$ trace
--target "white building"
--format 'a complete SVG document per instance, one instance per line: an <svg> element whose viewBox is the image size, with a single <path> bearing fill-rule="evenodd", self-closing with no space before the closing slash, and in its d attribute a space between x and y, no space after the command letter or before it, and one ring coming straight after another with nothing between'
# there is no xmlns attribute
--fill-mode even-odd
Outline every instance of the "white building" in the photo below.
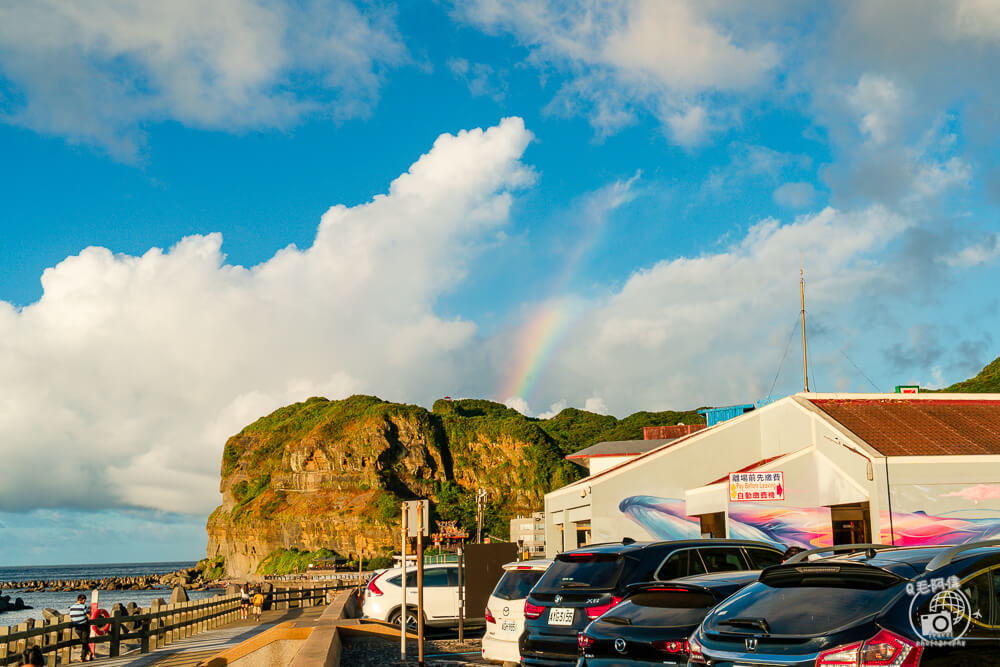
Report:
<svg viewBox="0 0 1000 667"><path fill-rule="evenodd" d="M530 516L519 516L510 520L510 541L518 544L520 552L525 559L544 557L545 552L545 529L543 512L535 512Z"/></svg>
<svg viewBox="0 0 1000 667"><path fill-rule="evenodd" d="M545 495L545 534L547 556L590 542L618 541L627 536L637 539L679 539L705 535L762 539L784 545L814 546L875 541L900 545L934 543L951 544L1000 536L1000 394L834 394L800 393L686 436L594 469L589 477ZM732 484L729 473L740 474Z"/></svg>

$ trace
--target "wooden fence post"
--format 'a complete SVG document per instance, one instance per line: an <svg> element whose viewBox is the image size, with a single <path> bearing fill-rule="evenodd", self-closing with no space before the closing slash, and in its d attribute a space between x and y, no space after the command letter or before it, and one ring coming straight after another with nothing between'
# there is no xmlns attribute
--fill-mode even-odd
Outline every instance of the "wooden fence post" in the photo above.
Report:
<svg viewBox="0 0 1000 667"><path fill-rule="evenodd" d="M163 646L162 639L160 635L160 629L163 618L158 615L155 617L150 617L148 638L153 641L147 645L146 653L150 650L154 650ZM162 606L158 599L151 601L150 614L154 613L159 614L162 608Z"/></svg>
<svg viewBox="0 0 1000 667"><path fill-rule="evenodd" d="M8 643L7 639L10 629L8 626L0 626L0 664L7 665L8 649Z"/></svg>
<svg viewBox="0 0 1000 667"><path fill-rule="evenodd" d="M121 633L123 609L120 604L116 604L113 608L112 612L111 627L109 635L109 657L117 657L120 655Z"/></svg>
<svg viewBox="0 0 1000 667"><path fill-rule="evenodd" d="M58 633L61 638L59 643L67 643L58 652L60 662L64 664L69 664L71 657L72 647L71 642L73 638L73 629L66 624ZM69 615L58 616L58 623L61 625L69 623L70 619Z"/></svg>

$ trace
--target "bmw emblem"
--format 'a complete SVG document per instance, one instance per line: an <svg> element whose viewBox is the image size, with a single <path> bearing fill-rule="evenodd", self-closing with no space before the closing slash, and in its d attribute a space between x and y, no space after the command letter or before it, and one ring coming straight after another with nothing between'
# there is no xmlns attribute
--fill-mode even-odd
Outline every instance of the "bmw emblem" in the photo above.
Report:
<svg viewBox="0 0 1000 667"><path fill-rule="evenodd" d="M625 653L627 645L626 641L623 638L619 637L614 640L614 647L617 652L621 653Z"/></svg>
<svg viewBox="0 0 1000 667"><path fill-rule="evenodd" d="M562 603L563 597L560 595L556 595L554 598L554 602L557 606L558 605Z"/></svg>

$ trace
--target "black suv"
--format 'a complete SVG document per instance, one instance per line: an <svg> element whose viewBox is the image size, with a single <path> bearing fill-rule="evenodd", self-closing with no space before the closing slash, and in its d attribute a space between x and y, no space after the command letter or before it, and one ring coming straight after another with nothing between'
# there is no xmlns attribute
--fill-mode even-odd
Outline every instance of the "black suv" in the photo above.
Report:
<svg viewBox="0 0 1000 667"><path fill-rule="evenodd" d="M623 542L588 546L559 554L525 600L525 629L519 641L522 663L527 666L575 665L578 659L578 635L590 622L621 602L629 585L639 582L676 579L680 577L711 572L754 570L781 562L782 552L771 544L751 541L710 539L644 543L635 542L626 538Z"/></svg>
<svg viewBox="0 0 1000 667"><path fill-rule="evenodd" d="M760 571L707 573L668 582L644 582L630 586L623 601L588 625L578 638L582 658L577 667L648 667L663 665L686 665L688 660L688 638L711 608L745 586L757 580Z"/></svg>
<svg viewBox="0 0 1000 667"><path fill-rule="evenodd" d="M883 666L902 667L947 667L1000 665L1000 540L949 547L887 547L883 545L854 545L806 552L762 572L759 581L743 589L710 612L690 640L690 664L718 667L780 665L787 667ZM847 552L819 558L820 552Z"/></svg>

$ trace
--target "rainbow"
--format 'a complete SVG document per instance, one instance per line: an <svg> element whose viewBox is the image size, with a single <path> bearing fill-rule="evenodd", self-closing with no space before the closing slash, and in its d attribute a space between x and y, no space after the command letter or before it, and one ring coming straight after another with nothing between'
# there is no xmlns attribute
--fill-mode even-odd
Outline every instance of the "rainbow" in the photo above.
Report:
<svg viewBox="0 0 1000 667"><path fill-rule="evenodd" d="M537 307L521 329L515 349L515 360L509 373L499 391L499 397L503 402L515 396L527 400L542 375L555 349L557 343L573 319L570 309L555 303L547 303Z"/></svg>
<svg viewBox="0 0 1000 667"><path fill-rule="evenodd" d="M590 252L603 238L608 214L633 198L632 187L642 173L638 171L627 181L619 180L596 192L579 206L577 242L566 250L562 269L548 290L549 298L537 306L526 320L517 337L514 359L511 369L502 382L497 394L500 402L519 397L527 402L553 356L557 344L572 322L582 314L583 310L578 301L564 297L579 274Z"/></svg>

